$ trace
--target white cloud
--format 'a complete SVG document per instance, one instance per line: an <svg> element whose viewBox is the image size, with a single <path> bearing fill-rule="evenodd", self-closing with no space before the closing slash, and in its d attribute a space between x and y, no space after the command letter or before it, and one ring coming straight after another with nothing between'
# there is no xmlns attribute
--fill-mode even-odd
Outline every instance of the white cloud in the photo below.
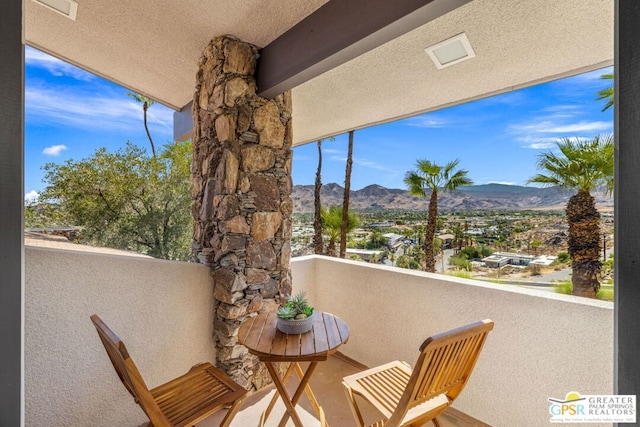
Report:
<svg viewBox="0 0 640 427"><path fill-rule="evenodd" d="M557 139L553 137L543 137L526 135L515 138L515 139L523 145L520 146L524 148L537 149L546 149L555 147L555 142Z"/></svg>
<svg viewBox="0 0 640 427"><path fill-rule="evenodd" d="M327 149L324 148L322 149L323 153L335 154L339 154L343 152L340 150L327 148Z"/></svg>
<svg viewBox="0 0 640 427"><path fill-rule="evenodd" d="M359 166L376 170L384 172L390 172L388 173L396 172L374 161L363 159L354 158L354 163Z"/></svg>
<svg viewBox="0 0 640 427"><path fill-rule="evenodd" d="M567 105L553 105L545 107L542 111L554 113L559 112L575 112L579 110L578 106L570 104L565 104Z"/></svg>
<svg viewBox="0 0 640 427"><path fill-rule="evenodd" d="M558 136L565 136L570 133L570 136L587 133L606 131L611 131L613 126L612 122L602 121L586 121L584 120L572 123L564 123L557 114L550 117L539 118L530 123L518 124L512 124L507 128L511 133L518 134L523 134L524 136L517 139L522 140L528 138L536 138L531 136L531 134L566 134Z"/></svg>
<svg viewBox="0 0 640 427"><path fill-rule="evenodd" d="M29 85L25 90L25 102L30 121L57 124L63 123L67 126L79 128L106 129L120 129L125 130L134 128L139 129L142 125L142 107L130 98L120 93L112 93L96 91L73 90L67 87ZM156 104L148 110L148 122L152 132L156 131L171 135L173 120L173 111L166 107Z"/></svg>
<svg viewBox="0 0 640 427"><path fill-rule="evenodd" d="M354 165L361 167L372 169L383 172L390 173L396 173L398 172L385 166L377 162L370 160L362 158L354 157L353 160ZM330 160L333 161L346 164L347 157L345 156L334 155L329 157Z"/></svg>
<svg viewBox="0 0 640 427"><path fill-rule="evenodd" d="M65 149L69 148L64 145L52 145L54 146L47 147L41 152L45 155L52 156L56 157L60 155L62 151L67 150Z"/></svg>
<svg viewBox="0 0 640 427"><path fill-rule="evenodd" d="M96 76L90 73L56 58L45 53L30 47L26 47L25 52L25 62L27 65L45 69L55 76L62 76L64 75L72 77L78 80L87 81L93 80Z"/></svg>
<svg viewBox="0 0 640 427"><path fill-rule="evenodd" d="M536 149L549 149L554 147L557 145L553 142L535 142L537 143L532 143L528 145L524 145L523 147L525 148Z"/></svg>
<svg viewBox="0 0 640 427"><path fill-rule="evenodd" d="M173 111L163 106L154 103L154 107L151 107L147 112L147 117L148 123L154 123L158 125L163 127L172 133L173 131ZM143 115L142 108L141 104L136 104L136 106L140 112L141 117Z"/></svg>
<svg viewBox="0 0 640 427"><path fill-rule="evenodd" d="M544 108L542 111L549 114L546 118L550 120L567 119L575 117L581 113L580 109L575 105L555 105Z"/></svg>
<svg viewBox="0 0 640 427"><path fill-rule="evenodd" d="M565 133L575 133L588 132L610 130L612 129L612 123L603 121L581 121L576 123L565 125L560 125L544 129L538 131L540 132Z"/></svg>
<svg viewBox="0 0 640 427"><path fill-rule="evenodd" d="M440 128L446 126L450 124L447 120L431 115L425 115L423 116L419 116L406 119L404 122L407 126L426 128Z"/></svg>
<svg viewBox="0 0 640 427"><path fill-rule="evenodd" d="M37 200L39 196L39 194L37 191L33 190L25 194L25 202L27 203L31 203Z"/></svg>

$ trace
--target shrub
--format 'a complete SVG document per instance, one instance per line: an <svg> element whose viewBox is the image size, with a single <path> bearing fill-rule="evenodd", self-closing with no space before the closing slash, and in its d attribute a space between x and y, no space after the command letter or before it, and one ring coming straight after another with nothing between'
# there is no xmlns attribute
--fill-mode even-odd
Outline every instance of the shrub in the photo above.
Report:
<svg viewBox="0 0 640 427"><path fill-rule="evenodd" d="M420 264L414 259L406 255L402 255L396 259L396 266L402 268L413 269L417 270L420 269Z"/></svg>
<svg viewBox="0 0 640 427"><path fill-rule="evenodd" d="M467 258L459 257L450 257L448 261L449 265L455 266L463 268L467 270L471 270L471 265Z"/></svg>
<svg viewBox="0 0 640 427"><path fill-rule="evenodd" d="M477 248L473 246L467 246L460 251L460 255L458 255L462 258L463 256L466 260L478 258L479 254Z"/></svg>
<svg viewBox="0 0 640 427"><path fill-rule="evenodd" d="M466 271L462 271L458 270L459 271L454 271L448 272L445 274L460 278L471 279L473 278L470 272Z"/></svg>
<svg viewBox="0 0 640 427"><path fill-rule="evenodd" d="M485 245L481 245L479 251L480 254L482 258L490 256L493 252L492 251L489 247Z"/></svg>
<svg viewBox="0 0 640 427"><path fill-rule="evenodd" d="M565 263L569 261L570 259L570 257L568 253L566 252L559 252L557 255L557 261L560 263Z"/></svg>
<svg viewBox="0 0 640 427"><path fill-rule="evenodd" d="M556 285L554 287L556 293L566 294L570 295L572 291L572 285L571 281L564 281L560 282Z"/></svg>

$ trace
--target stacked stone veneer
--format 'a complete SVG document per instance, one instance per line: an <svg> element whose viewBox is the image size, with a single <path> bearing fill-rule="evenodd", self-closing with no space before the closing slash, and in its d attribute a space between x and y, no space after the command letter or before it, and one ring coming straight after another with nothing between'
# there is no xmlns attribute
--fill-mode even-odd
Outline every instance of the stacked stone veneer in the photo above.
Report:
<svg viewBox="0 0 640 427"><path fill-rule="evenodd" d="M266 372L246 348L237 343L238 328L247 317L291 292L290 249L292 204L291 199L291 101L289 92L270 100L257 96L254 75L258 53L256 47L228 36L213 39L200 60L193 106L194 136L192 211L195 220L193 251L193 260L212 267L216 313L214 324L218 366L243 386L260 388L268 379Z"/></svg>

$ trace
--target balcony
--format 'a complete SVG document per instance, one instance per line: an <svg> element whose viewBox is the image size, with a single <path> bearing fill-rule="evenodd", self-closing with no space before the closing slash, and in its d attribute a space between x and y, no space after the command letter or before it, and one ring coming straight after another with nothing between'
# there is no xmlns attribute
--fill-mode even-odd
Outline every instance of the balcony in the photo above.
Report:
<svg viewBox="0 0 640 427"><path fill-rule="evenodd" d="M342 317L350 325L351 337L341 350L346 357L368 366L396 359L415 363L419 346L428 335L483 318L491 318L496 323L468 385L453 407L473 418L495 426L546 425L549 421L547 397L564 397L569 390L585 394L613 394L613 304L538 291L317 256L292 259L294 291L306 291L314 306ZM116 378L89 320L90 314L97 313L122 336L150 387L183 373L196 362L216 360L212 336L213 300L208 268L199 265L104 254L26 247L25 344L26 426L139 426L146 418ZM313 384L333 426L352 425L345 409L339 377L359 368L341 358L323 362L324 370L316 373ZM482 425L453 410L444 420L449 425ZM257 417L261 404L248 402L240 416ZM255 395L254 402L265 398Z"/></svg>

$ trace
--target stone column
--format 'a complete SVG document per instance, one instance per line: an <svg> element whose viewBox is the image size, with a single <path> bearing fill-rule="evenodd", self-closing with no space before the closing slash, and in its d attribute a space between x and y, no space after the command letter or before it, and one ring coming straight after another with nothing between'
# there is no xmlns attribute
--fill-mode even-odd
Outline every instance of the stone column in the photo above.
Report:
<svg viewBox="0 0 640 427"><path fill-rule="evenodd" d="M292 204L291 199L291 103L290 92L269 100L257 96L254 76L258 48L230 36L214 38L206 48L199 63L193 107L194 128L192 178L192 212L194 219L193 260L212 267L216 311L214 325L218 367L225 371L235 380L248 388L262 386L268 377L256 360L237 340L239 326L252 313L259 311L264 304L275 304L281 297L291 294L290 249Z"/></svg>

